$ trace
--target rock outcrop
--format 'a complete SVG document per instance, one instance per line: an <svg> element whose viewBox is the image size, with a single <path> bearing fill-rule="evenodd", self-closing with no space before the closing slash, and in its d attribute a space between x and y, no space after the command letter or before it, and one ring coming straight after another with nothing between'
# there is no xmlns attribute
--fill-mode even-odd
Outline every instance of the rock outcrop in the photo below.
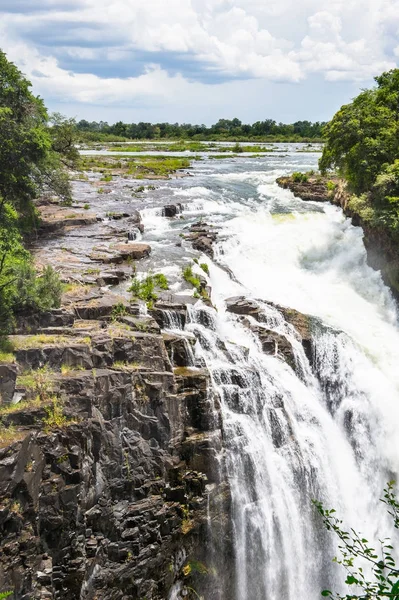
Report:
<svg viewBox="0 0 399 600"><path fill-rule="evenodd" d="M284 317L284 321L292 326L294 334L301 343L308 360L312 363L313 358L311 324L313 318L298 311L269 302L267 303L247 298L243 296L239 296L230 298L226 300L226 307L227 311L239 316L241 322L257 336L261 342L263 353L278 356L293 368L297 368L295 356L295 351L287 333L283 333L272 328L268 323L268 318L262 304L270 307L276 310Z"/></svg>

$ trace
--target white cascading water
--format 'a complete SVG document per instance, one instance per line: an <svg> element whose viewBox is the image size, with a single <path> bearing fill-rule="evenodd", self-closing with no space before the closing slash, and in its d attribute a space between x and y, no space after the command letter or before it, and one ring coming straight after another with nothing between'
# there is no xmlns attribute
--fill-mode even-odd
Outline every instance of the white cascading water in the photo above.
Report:
<svg viewBox="0 0 399 600"><path fill-rule="evenodd" d="M196 353L205 361L221 399L225 451L224 464L231 488L235 555L235 600L317 600L323 588L341 590L346 575L330 561L336 552L336 540L324 531L311 499L320 499L327 508L335 508L347 527L354 527L371 540L394 534L384 506L379 502L385 482L398 476L399 465L399 372L397 365L399 331L395 304L379 273L368 267L360 228L354 228L336 207L302 202L273 183L281 172L229 172L225 164L221 173L204 167L201 179L174 194L191 199L185 207L188 214L206 212L206 219L223 225L214 262L209 261L214 309L204 307L201 301L189 308L190 318L186 328L197 336ZM264 355L258 338L226 309L226 298L239 295L257 299L264 314L264 325L287 336L295 349L296 371L278 357ZM279 304L312 316L313 338L313 357L311 365L291 326L268 302ZM253 189L241 200L240 194L249 183ZM234 274L235 282L222 267Z"/></svg>

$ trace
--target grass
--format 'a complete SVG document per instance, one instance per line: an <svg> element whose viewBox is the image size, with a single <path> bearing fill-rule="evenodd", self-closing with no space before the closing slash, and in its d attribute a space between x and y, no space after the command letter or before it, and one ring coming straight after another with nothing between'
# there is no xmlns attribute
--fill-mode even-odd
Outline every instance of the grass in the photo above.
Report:
<svg viewBox="0 0 399 600"><path fill-rule="evenodd" d="M51 345L65 344L71 341L68 337L59 335L55 335L37 334L38 335L24 336L14 336L13 340L16 350L21 349L27 349L34 348L42 346Z"/></svg>
<svg viewBox="0 0 399 600"><path fill-rule="evenodd" d="M118 302L112 309L111 316L112 321L116 321L121 317L126 315L127 313L127 308L122 302Z"/></svg>
<svg viewBox="0 0 399 600"><path fill-rule="evenodd" d="M84 371L85 369L83 366L79 365L75 365L71 366L71 365L62 364L61 367L61 374L63 375L67 375L74 372L80 371Z"/></svg>
<svg viewBox="0 0 399 600"><path fill-rule="evenodd" d="M189 168L191 164L190 160L186 158L174 157L160 156L121 157L109 156L81 156L81 170L99 172L103 173L102 181L105 181L105 177L111 177L108 181L112 179L112 175L123 175L138 179L150 178L166 178L177 170ZM105 189L99 188L97 193L103 193ZM138 187L135 192L139 191Z"/></svg>
<svg viewBox="0 0 399 600"><path fill-rule="evenodd" d="M91 337L77 338L72 338L60 335L56 335L36 334L38 335L24 336L13 336L13 340L16 350L29 349L45 346L75 344L75 343L82 344L91 345Z"/></svg>
<svg viewBox="0 0 399 600"><path fill-rule="evenodd" d="M48 429L57 428L61 428L71 423L71 420L66 417L63 412L63 408L59 400L55 397L54 397L50 406L46 408L47 417L45 418L43 422L47 430Z"/></svg>
<svg viewBox="0 0 399 600"><path fill-rule="evenodd" d="M13 426L6 427L0 427L0 448L6 447L15 442L20 441L26 437L26 431L21 431L17 429ZM0 597L1 599L1 594Z"/></svg>
<svg viewBox="0 0 399 600"><path fill-rule="evenodd" d="M202 270L203 270L205 274L209 276L209 268L207 264L206 263L202 263L199 265Z"/></svg>
<svg viewBox="0 0 399 600"><path fill-rule="evenodd" d="M12 404L4 405L0 407L0 417L9 415L33 408L40 408L43 404L38 397L29 401L18 402L17 404Z"/></svg>
<svg viewBox="0 0 399 600"><path fill-rule="evenodd" d="M25 388L30 391L31 395L33 396L41 403L48 401L51 396L53 390L53 386L51 380L51 376L52 372L46 367L41 368L24 374L17 377L17 385ZM14 406L19 406L19 404Z"/></svg>

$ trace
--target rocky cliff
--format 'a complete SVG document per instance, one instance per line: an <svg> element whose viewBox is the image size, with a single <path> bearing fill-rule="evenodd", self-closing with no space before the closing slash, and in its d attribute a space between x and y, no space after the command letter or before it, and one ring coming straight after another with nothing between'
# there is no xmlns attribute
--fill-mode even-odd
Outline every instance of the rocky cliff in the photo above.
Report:
<svg viewBox="0 0 399 600"><path fill-rule="evenodd" d="M44 328L39 322L33 334L11 336L15 360L0 365L1 416L0 483L0 525L1 531L0 590L11 589L17 599L167 599L174 585L205 589L210 585L217 597L211 569L208 531L210 518L217 531L218 511L224 510L219 498L228 498L221 482L216 456L221 444L217 399L213 397L206 371L181 366L188 361L181 340L162 334L156 321L136 315L125 318L129 324L103 320L82 321L71 312L61 310L45 316ZM19 396L23 398L15 405L8 403ZM174 356L178 356L179 368L173 364ZM210 513L213 499L216 509Z"/></svg>

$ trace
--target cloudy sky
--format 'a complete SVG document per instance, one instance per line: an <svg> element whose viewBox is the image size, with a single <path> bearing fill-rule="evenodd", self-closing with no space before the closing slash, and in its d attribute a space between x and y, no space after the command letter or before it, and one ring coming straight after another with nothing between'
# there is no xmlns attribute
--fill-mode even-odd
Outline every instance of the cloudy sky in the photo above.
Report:
<svg viewBox="0 0 399 600"><path fill-rule="evenodd" d="M399 61L399 0L0 0L0 46L32 81L35 92L41 95L49 108L70 116L92 120L157 121L211 123L220 118L239 118L248 123L268 118L289 122L299 119L326 120L343 104L372 82L373 76L396 66Z"/></svg>

